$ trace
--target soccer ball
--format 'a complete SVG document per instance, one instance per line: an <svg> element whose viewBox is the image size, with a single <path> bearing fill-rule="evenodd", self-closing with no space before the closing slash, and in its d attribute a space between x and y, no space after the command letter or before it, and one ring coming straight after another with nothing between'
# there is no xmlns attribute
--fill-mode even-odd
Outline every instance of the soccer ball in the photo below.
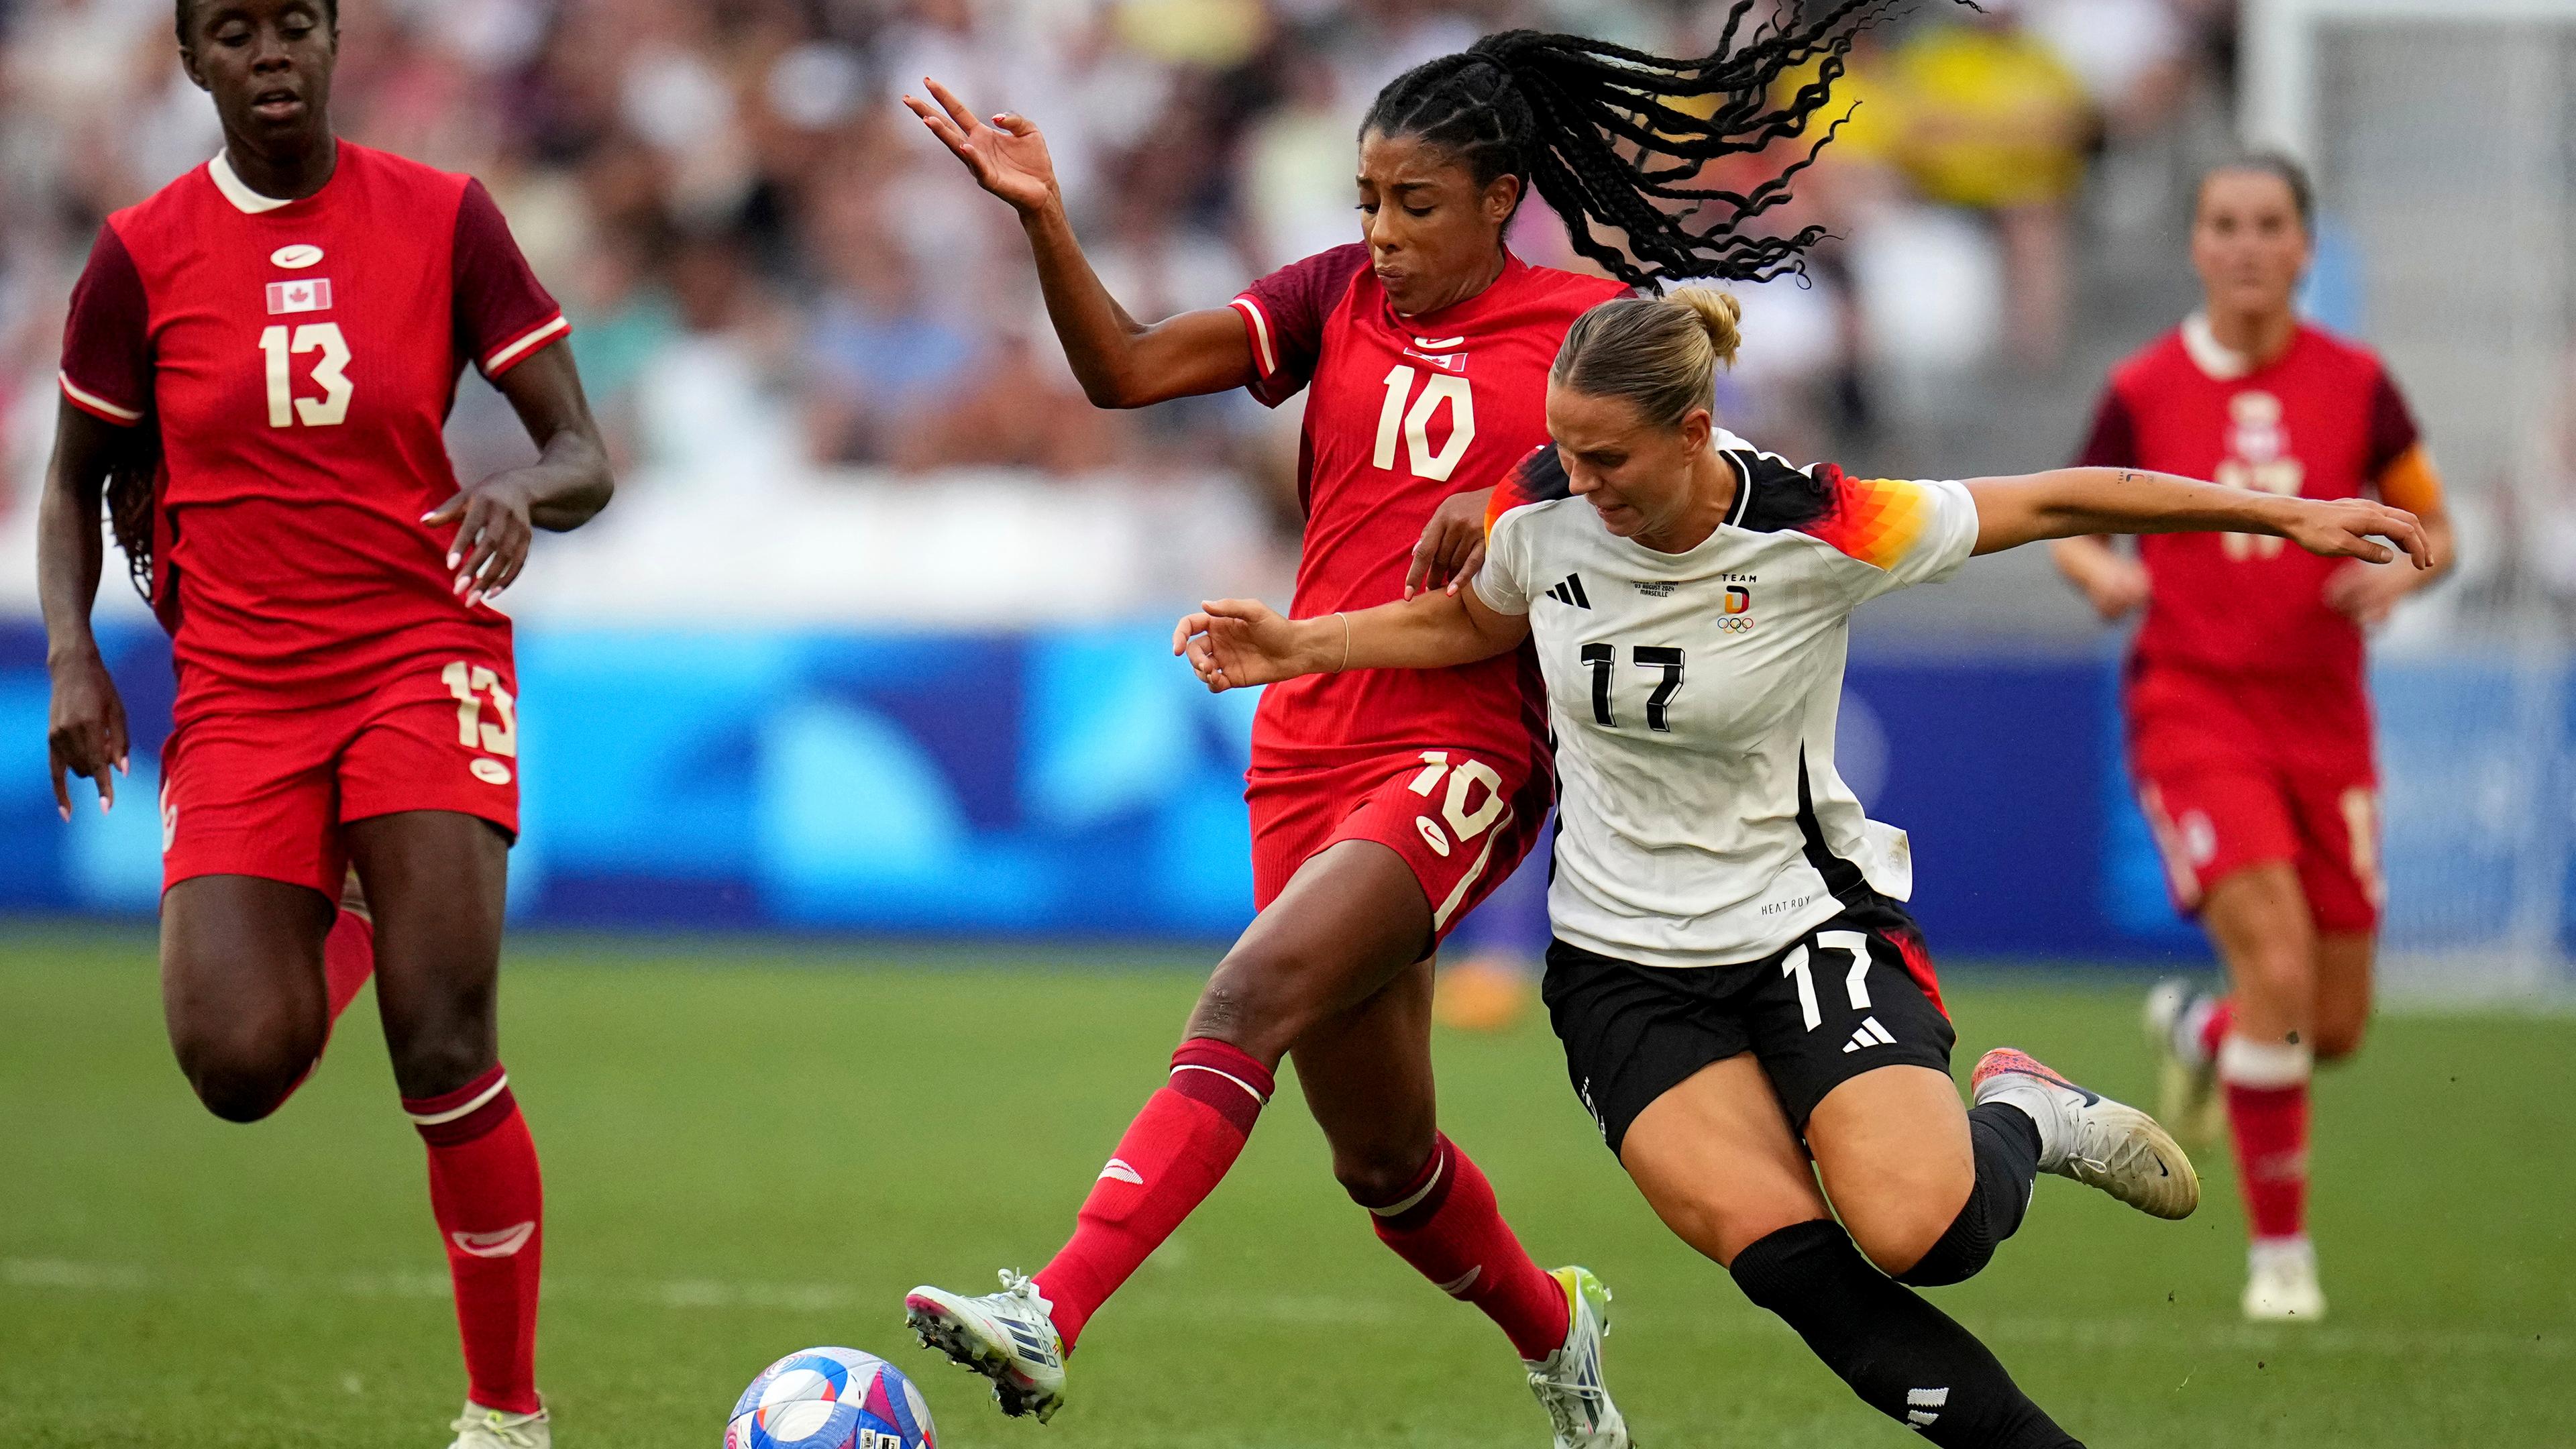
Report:
<svg viewBox="0 0 2576 1449"><path fill-rule="evenodd" d="M894 1367L873 1355L842 1347L812 1347L776 1361L754 1379L736 1403L724 1437L724 1449L936 1449L931 1413L916 1387Z"/></svg>

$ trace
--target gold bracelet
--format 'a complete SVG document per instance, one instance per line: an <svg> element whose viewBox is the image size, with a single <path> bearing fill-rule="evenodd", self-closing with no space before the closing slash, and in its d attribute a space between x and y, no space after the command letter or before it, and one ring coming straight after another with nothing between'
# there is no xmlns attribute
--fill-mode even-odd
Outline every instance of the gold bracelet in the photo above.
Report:
<svg viewBox="0 0 2576 1449"><path fill-rule="evenodd" d="M1347 671L1351 651L1352 627L1347 612L1337 610L1337 616L1341 618L1345 625L1345 647L1342 659L1335 672Z"/></svg>

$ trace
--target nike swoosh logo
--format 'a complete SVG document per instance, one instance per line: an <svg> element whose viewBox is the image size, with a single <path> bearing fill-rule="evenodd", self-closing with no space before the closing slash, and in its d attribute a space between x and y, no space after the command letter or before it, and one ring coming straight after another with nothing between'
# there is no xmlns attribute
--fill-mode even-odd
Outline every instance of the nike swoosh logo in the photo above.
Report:
<svg viewBox="0 0 2576 1449"><path fill-rule="evenodd" d="M1437 1285L1440 1291L1454 1297L1461 1296L1478 1281L1481 1275L1481 1265L1471 1268L1463 1275L1455 1279Z"/></svg>
<svg viewBox="0 0 2576 1449"><path fill-rule="evenodd" d="M470 1256L481 1258L501 1258L516 1255L532 1238L538 1225L533 1220L491 1232L453 1231L448 1236L458 1250Z"/></svg>
<svg viewBox="0 0 2576 1449"><path fill-rule="evenodd" d="M1139 1186L1144 1186L1144 1179L1132 1166L1117 1158L1112 1158L1103 1168L1096 1180L1115 1180Z"/></svg>

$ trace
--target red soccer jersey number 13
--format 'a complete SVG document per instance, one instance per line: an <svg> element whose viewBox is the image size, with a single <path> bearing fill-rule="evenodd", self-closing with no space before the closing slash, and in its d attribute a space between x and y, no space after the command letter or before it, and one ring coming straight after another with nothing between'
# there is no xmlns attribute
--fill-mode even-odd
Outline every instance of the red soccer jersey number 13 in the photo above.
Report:
<svg viewBox="0 0 2576 1449"><path fill-rule="evenodd" d="M250 192L221 157L108 220L72 300L61 382L70 402L114 424L155 428L163 457L156 522L155 604L174 629L184 684L343 691L391 655L507 644L506 619L453 597L445 531L435 536L418 521L457 489L441 432L465 363L497 377L566 333L569 325L522 259L492 201L479 184L343 140L332 179L315 196L283 202Z"/></svg>

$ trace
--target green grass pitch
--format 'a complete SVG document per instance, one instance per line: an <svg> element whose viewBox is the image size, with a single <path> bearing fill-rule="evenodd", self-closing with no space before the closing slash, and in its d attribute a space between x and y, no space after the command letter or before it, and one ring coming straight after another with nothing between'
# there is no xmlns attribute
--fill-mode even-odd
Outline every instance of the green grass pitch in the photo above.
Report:
<svg viewBox="0 0 2576 1449"><path fill-rule="evenodd" d="M1070 1404L1051 1427L1001 1420L977 1381L920 1351L900 1324L900 1293L917 1280L971 1288L1046 1258L1134 1105L1153 1087L1196 985L1187 958L716 946L526 939L506 972L505 1054L544 1158L550 1206L540 1367L566 1449L715 1449L730 1400L768 1359L815 1342L876 1350L919 1378L952 1447L1544 1446L1547 1432L1498 1333L1412 1276L1339 1193L1292 1090L1271 1111L1232 1180L1099 1318L1074 1366ZM16 930L0 949L0 1446L438 1449L463 1389L422 1167L362 997L319 1075L275 1120L246 1130L198 1111L167 1057L146 936ZM1981 1278L1935 1299L1986 1337L2040 1403L2092 1446L2531 1446L2576 1443L2563 1400L2576 1379L2575 1018L2492 1016L2386 1018L2362 1059L2321 1086L2315 1222L2333 1315L2320 1327L2252 1329L2236 1319L2241 1223L2224 1154L2202 1163L2209 1194L2193 1221L2159 1224L2063 1180L2043 1179L2030 1222ZM1645 1446L1904 1445L1906 1432L1859 1407L1795 1340L1651 1219L1574 1104L1543 1022L1496 1039L1442 1038L1445 1124L1482 1162L1541 1262L1587 1261L1619 1294L1608 1369ZM2115 1094L2148 1089L2130 981L1957 972L1961 1072L1985 1046L2011 1040Z"/></svg>

